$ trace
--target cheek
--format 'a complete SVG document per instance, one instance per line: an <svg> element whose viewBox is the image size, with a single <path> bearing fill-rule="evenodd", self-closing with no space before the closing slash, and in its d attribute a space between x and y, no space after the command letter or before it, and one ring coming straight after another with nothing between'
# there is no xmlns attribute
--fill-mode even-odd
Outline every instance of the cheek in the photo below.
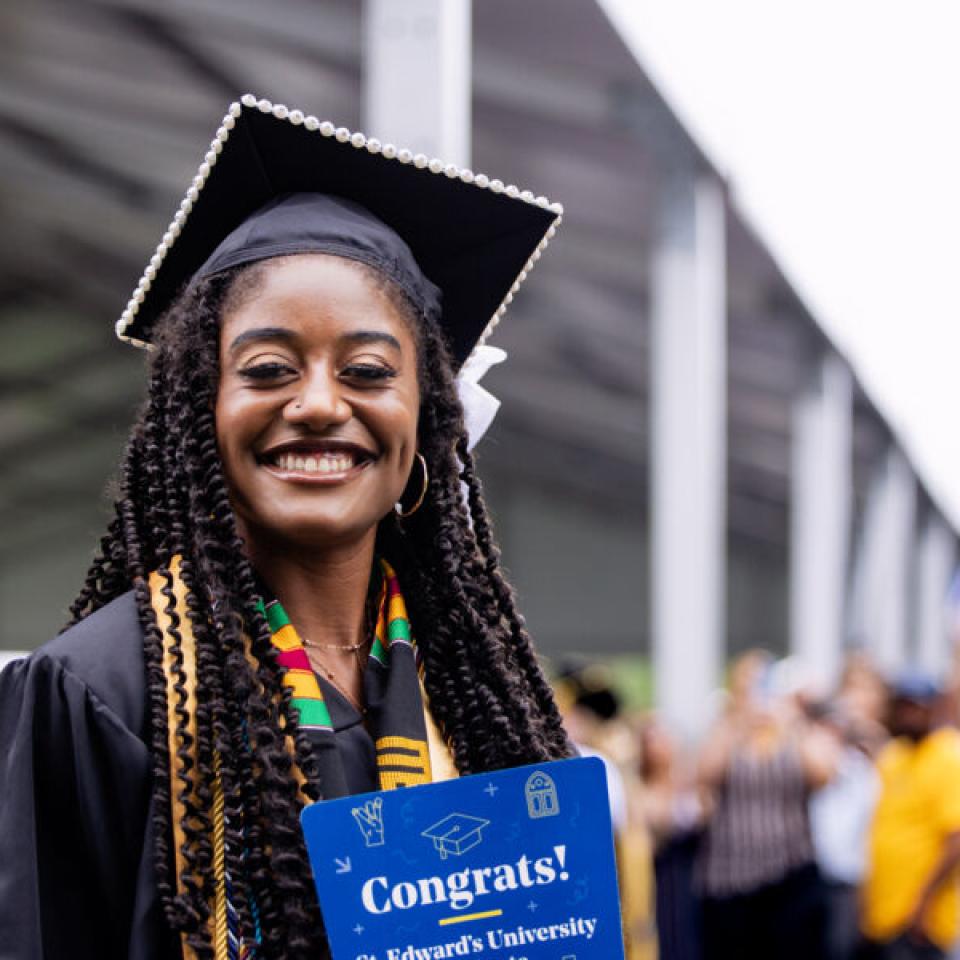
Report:
<svg viewBox="0 0 960 960"><path fill-rule="evenodd" d="M421 393L418 383L414 382L411 386L405 397L405 418L408 425L409 435L415 447L417 446L419 433L419 419L421 407Z"/></svg>
<svg viewBox="0 0 960 960"><path fill-rule="evenodd" d="M249 427L249 415L245 415L243 408L229 392L221 390L218 395L214 410L216 443L227 481L231 483L235 480L237 462L246 441L245 433Z"/></svg>
<svg viewBox="0 0 960 960"><path fill-rule="evenodd" d="M228 441L231 431L231 420L229 406L225 401L221 392L218 396L214 409L215 425L215 433L218 450L222 459L227 451Z"/></svg>
<svg viewBox="0 0 960 960"><path fill-rule="evenodd" d="M415 399L414 403L406 409L403 420L403 432L402 451L403 459L411 464L419 447L419 404Z"/></svg>
<svg viewBox="0 0 960 960"><path fill-rule="evenodd" d="M389 404L384 404L375 411L371 411L377 422L376 432L380 433L381 443L393 450L393 456L398 457L403 465L413 460L418 444L419 395L415 387L403 391L399 391L391 397ZM372 422L367 422L372 427Z"/></svg>

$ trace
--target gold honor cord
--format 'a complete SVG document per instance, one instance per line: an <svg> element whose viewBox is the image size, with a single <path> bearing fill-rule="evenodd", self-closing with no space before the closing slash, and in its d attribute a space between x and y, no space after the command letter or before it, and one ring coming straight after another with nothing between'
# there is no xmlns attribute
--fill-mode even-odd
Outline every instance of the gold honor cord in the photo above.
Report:
<svg viewBox="0 0 960 960"><path fill-rule="evenodd" d="M187 867L186 855L187 841L182 825L187 816L187 800L195 800L195 787L177 786L181 766L177 751L184 750L193 753L193 770L196 771L196 719L197 697L196 646L186 601L187 588L179 574L180 556L173 556L169 567L172 578L172 600L162 592L168 587L167 579L158 570L151 573L149 579L152 606L162 638L162 660L166 686L172 830L174 836L177 893L185 893L184 875ZM215 928L221 929L221 905L223 929L226 930L225 887L217 876L217 888L212 913L216 915ZM184 960L196 960L196 951L188 944L185 933L181 933L180 939ZM178 713L181 709L187 714L186 730L178 735ZM222 818L222 786L217 774L214 785L214 796L220 800ZM224 936L222 953L217 943L216 960L227 960L226 941ZM215 839L223 840L223 825L214 823ZM215 850L215 863L223 864L223 850ZM173 633L175 619L180 640L178 652ZM219 757L215 761L215 770L219 769Z"/></svg>
<svg viewBox="0 0 960 960"><path fill-rule="evenodd" d="M224 799L220 769L220 754L215 749L214 753L213 816L214 846L215 897L214 912L214 954L217 960L228 957L228 924L225 849L225 824Z"/></svg>
<svg viewBox="0 0 960 960"><path fill-rule="evenodd" d="M456 766L451 749L441 734L439 727L433 719L429 705L429 699L421 677L420 682L421 695L427 739L432 782L439 782L458 778L460 774Z"/></svg>

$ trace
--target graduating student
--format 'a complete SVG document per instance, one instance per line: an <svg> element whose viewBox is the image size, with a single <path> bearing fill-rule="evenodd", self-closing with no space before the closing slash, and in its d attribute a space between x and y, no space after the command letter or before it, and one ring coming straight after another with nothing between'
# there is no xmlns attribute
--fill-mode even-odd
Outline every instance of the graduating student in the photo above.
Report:
<svg viewBox="0 0 960 960"><path fill-rule="evenodd" d="M508 304L560 219L546 200L247 96L231 108L117 327L121 338L151 348L148 398L133 428L121 468L115 513L62 635L0 675L0 958L33 958L323 957L326 942L298 820L304 805L343 795L568 756L568 740L504 576L474 467L455 377Z"/></svg>

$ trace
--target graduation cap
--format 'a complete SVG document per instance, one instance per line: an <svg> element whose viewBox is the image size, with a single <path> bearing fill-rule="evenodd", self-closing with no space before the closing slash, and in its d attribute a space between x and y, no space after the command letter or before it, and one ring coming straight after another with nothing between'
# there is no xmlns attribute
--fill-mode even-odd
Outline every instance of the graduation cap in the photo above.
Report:
<svg viewBox="0 0 960 960"><path fill-rule="evenodd" d="M441 859L445 859L449 855L459 856L478 845L482 839L482 830L489 825L490 821L460 813L452 813L422 832L423 836L433 841L435 850L439 853Z"/></svg>
<svg viewBox="0 0 960 960"><path fill-rule="evenodd" d="M324 194L369 212L403 240L424 277L441 292L440 321L458 369L496 325L559 224L563 208L527 190L391 145L249 94L230 107L179 208L147 266L116 326L118 337L139 346L149 346L155 322L198 271L233 265L217 248L268 207L288 203L289 195ZM288 247L248 258L246 262L294 250Z"/></svg>

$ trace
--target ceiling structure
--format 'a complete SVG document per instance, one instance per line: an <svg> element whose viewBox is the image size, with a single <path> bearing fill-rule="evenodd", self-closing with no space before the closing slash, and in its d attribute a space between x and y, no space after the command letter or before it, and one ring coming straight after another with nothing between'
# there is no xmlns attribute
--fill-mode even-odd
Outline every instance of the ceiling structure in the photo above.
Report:
<svg viewBox="0 0 960 960"><path fill-rule="evenodd" d="M142 391L144 355L115 341L111 327L190 180L227 103L248 91L361 129L361 5L358 0L276 0L267 5L253 0L86 0L82 2L7 0L0 13L6 53L0 62L0 348L0 453L6 465L0 484L0 576L22 588L17 569L49 569L55 556L89 552L104 521L103 486ZM494 340L512 355L488 380L506 404L481 454L485 469L617 510L642 522L647 508L649 429L649 265L658 177L673 165L708 166L596 5L577 0L483 0L474 4L474 167L564 202L566 222ZM745 549L785 556L788 532L792 400L826 341L756 236L731 206L728 217L729 383L729 536ZM854 478L860 501L890 434L859 386L856 391Z"/></svg>

